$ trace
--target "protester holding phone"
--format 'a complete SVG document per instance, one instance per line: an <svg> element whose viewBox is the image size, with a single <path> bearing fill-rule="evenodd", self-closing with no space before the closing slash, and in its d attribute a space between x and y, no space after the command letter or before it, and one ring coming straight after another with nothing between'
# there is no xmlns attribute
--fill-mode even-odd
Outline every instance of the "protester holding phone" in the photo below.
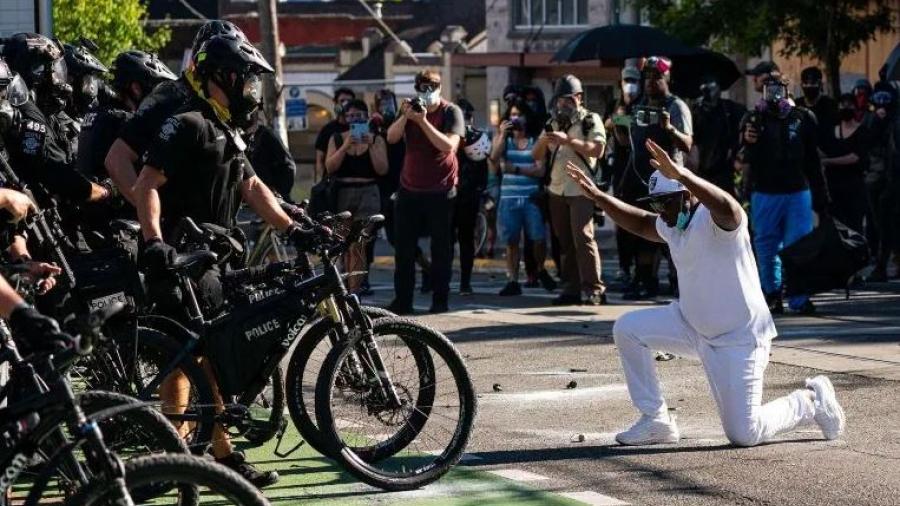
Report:
<svg viewBox="0 0 900 506"><path fill-rule="evenodd" d="M350 129L343 133L335 132L329 141L325 165L328 174L335 178L337 185L336 212L349 211L357 221L381 212L381 199L377 182L377 177L387 175L388 168L387 147L383 137L374 135L370 130L368 109L364 101L354 99L348 102L344 115ZM366 270L365 245L355 243L346 254L344 260L344 271L349 272ZM358 288L362 279L359 275L348 278L348 287L352 292Z"/></svg>

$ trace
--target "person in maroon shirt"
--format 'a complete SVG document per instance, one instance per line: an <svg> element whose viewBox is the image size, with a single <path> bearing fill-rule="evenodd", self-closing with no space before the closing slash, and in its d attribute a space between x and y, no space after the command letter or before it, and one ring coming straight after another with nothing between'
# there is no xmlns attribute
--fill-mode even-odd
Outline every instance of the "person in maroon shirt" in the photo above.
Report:
<svg viewBox="0 0 900 506"><path fill-rule="evenodd" d="M451 275L452 247L451 230L458 178L458 162L456 152L464 133L464 119L460 107L441 99L441 75L435 70L424 70L415 76L416 99L402 101L399 118L387 130L387 142L393 144L405 140L406 152L395 203L395 229L395 299L388 308L399 315L412 313L413 294L415 279L415 259L417 239L426 234L431 240L433 297L430 312L439 313L448 311L449 282Z"/></svg>

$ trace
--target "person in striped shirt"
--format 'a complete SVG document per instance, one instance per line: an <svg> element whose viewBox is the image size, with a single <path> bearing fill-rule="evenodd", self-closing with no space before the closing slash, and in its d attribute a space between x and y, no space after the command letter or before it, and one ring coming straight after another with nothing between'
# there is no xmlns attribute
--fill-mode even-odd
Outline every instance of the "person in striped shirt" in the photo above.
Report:
<svg viewBox="0 0 900 506"><path fill-rule="evenodd" d="M522 291L518 279L520 256L520 241L523 233L533 243L535 260L540 269L538 277L543 287L549 291L556 289L556 282L543 267L546 254L546 235L544 219L535 199L540 190L545 169L542 162L535 161L531 153L536 139L534 133L539 127L533 113L523 101L517 100L509 105L492 144L491 171L501 175L499 218L502 239L506 246L506 258L508 282L499 294L503 296L521 295Z"/></svg>

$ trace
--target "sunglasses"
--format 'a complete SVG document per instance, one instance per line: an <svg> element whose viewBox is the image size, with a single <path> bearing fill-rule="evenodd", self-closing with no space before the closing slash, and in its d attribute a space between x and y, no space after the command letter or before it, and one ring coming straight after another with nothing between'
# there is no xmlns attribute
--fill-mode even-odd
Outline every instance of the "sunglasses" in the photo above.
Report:
<svg viewBox="0 0 900 506"><path fill-rule="evenodd" d="M438 89L440 86L439 84L431 83L421 83L415 85L414 89L418 92L425 93L430 93Z"/></svg>
<svg viewBox="0 0 900 506"><path fill-rule="evenodd" d="M658 214L662 214L672 201L683 199L681 194L672 196L662 197L658 199L649 200L648 204L652 211Z"/></svg>

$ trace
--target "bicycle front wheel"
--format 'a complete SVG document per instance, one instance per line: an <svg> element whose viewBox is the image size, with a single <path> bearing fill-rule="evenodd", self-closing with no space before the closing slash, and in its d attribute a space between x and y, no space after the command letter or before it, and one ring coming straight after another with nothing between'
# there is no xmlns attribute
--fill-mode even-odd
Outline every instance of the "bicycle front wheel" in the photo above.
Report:
<svg viewBox="0 0 900 506"><path fill-rule="evenodd" d="M448 339L438 332L411 319L385 318L374 322L374 343L367 342L361 337L337 344L326 358L316 389L316 414L319 428L334 448L332 455L355 476L367 484L391 491L416 489L439 479L459 461L468 443L476 415L476 395L462 357ZM386 378L392 394L379 378Z"/></svg>
<svg viewBox="0 0 900 506"><path fill-rule="evenodd" d="M198 504L201 496L208 497L216 504L242 506L268 506L269 502L263 496L252 484L230 469L204 459L187 455L151 455L130 460L125 463L125 488L135 504L144 504L190 506ZM65 506L103 506L116 504L122 489L121 484L114 481L96 481L82 489L65 502ZM149 494L148 491L169 490L163 495Z"/></svg>

